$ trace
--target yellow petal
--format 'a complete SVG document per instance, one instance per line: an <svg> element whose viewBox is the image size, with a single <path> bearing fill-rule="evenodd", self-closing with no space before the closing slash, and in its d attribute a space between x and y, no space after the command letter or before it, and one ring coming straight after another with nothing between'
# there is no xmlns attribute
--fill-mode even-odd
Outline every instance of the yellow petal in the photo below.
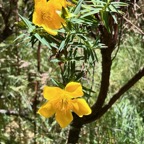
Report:
<svg viewBox="0 0 144 144"><path fill-rule="evenodd" d="M52 116L55 112L55 110L49 102L47 102L41 106L37 113L38 113L46 118L48 118Z"/></svg>
<svg viewBox="0 0 144 144"><path fill-rule="evenodd" d="M67 0L49 0L48 3L52 5L53 4L55 8L55 9L60 10L63 8L61 7L66 8L68 6L74 6L71 2L67 2Z"/></svg>
<svg viewBox="0 0 144 144"><path fill-rule="evenodd" d="M63 96L63 90L57 87L51 87L45 86L43 90L43 92L44 98L48 100L55 99L59 98L62 94Z"/></svg>
<svg viewBox="0 0 144 144"><path fill-rule="evenodd" d="M41 18L38 14L38 11L34 11L32 21L35 25L40 26L42 25L42 16Z"/></svg>
<svg viewBox="0 0 144 144"><path fill-rule="evenodd" d="M56 120L62 128L63 128L70 124L73 119L73 117L70 111L57 111L56 114Z"/></svg>
<svg viewBox="0 0 144 144"><path fill-rule="evenodd" d="M62 24L65 25L65 20L58 15L57 13L49 14L49 12L48 12L44 14L43 17L42 22L40 20L39 24L42 23L41 25L47 32L53 35L56 35L57 34L57 30L61 28L62 28Z"/></svg>
<svg viewBox="0 0 144 144"><path fill-rule="evenodd" d="M82 115L87 115L91 114L91 109L87 103L84 99L74 99L73 101L72 99L73 109L72 110L80 117L84 116Z"/></svg>
<svg viewBox="0 0 144 144"><path fill-rule="evenodd" d="M46 0L34 0L35 5L37 5L41 3L46 3Z"/></svg>
<svg viewBox="0 0 144 144"><path fill-rule="evenodd" d="M66 7L66 0L49 0L48 2L51 7L52 5L55 9L60 10L63 8L61 7Z"/></svg>
<svg viewBox="0 0 144 144"><path fill-rule="evenodd" d="M33 16L32 22L36 25L41 26L43 23L43 15L47 9L46 5L43 3L38 2L40 3L36 4L35 5ZM41 5L44 4L44 6Z"/></svg>
<svg viewBox="0 0 144 144"><path fill-rule="evenodd" d="M83 96L83 93L81 84L76 82L71 82L67 84L65 88L65 91L69 92L70 96L74 97L77 98L75 97L79 97Z"/></svg>
<svg viewBox="0 0 144 144"><path fill-rule="evenodd" d="M43 27L49 34L56 36L54 35L57 35L58 32L54 30L49 28L50 27L46 27L44 24Z"/></svg>
<svg viewBox="0 0 144 144"><path fill-rule="evenodd" d="M65 25L65 21L59 14L58 16L57 10L61 10L63 5L65 4L63 2L62 4L59 2L55 3L54 1L59 1L57 0L49 0L48 2L45 0L39 0L41 1L35 0L35 8L34 10L32 22L36 25L38 26L42 26L48 33L53 35L57 35L57 30L63 27L61 26L64 25Z"/></svg>

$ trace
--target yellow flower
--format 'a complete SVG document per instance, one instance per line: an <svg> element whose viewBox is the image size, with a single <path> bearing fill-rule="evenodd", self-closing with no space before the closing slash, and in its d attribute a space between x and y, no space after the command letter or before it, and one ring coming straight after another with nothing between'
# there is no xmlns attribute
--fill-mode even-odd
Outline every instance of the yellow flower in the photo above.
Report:
<svg viewBox="0 0 144 144"><path fill-rule="evenodd" d="M35 7L33 15L33 19L32 20L34 24L38 26L42 26L49 34L55 35L57 34L57 30L61 28L63 24L64 26L65 24L65 20L58 14L61 13L62 9L62 7L65 8L69 5L70 5L70 2L68 2L65 0L48 0L50 1L44 0L35 0Z"/></svg>
<svg viewBox="0 0 144 144"><path fill-rule="evenodd" d="M91 110L89 106L85 100L78 97L82 97L83 95L82 87L80 83L75 82L71 82L66 85L65 89L62 89L58 87L51 87L45 86L43 92L44 98L48 100L44 105L42 105L38 111L39 114L47 118L48 118L54 115L55 114L56 121L59 123L62 128L66 127L69 123L70 124L73 119L72 112L74 112L80 117L82 117L84 115L89 115L91 112Z"/></svg>

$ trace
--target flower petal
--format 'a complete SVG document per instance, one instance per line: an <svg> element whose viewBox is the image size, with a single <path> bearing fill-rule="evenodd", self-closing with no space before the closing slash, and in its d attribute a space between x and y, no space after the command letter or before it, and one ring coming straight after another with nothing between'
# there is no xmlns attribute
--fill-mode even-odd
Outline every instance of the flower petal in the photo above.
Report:
<svg viewBox="0 0 144 144"><path fill-rule="evenodd" d="M65 20L56 12L63 9L62 8L62 7L66 7L68 5L66 1L67 0L58 1L60 0L48 0L50 1L42 0L35 0L35 6L33 15L33 19L32 20L34 24L38 26L42 26L48 33L53 35L57 35L58 32L56 31L61 28L62 28L62 25L66 25Z"/></svg>
<svg viewBox="0 0 144 144"><path fill-rule="evenodd" d="M70 124L73 119L73 117L70 111L57 111L56 114L56 120L62 128L63 128Z"/></svg>
<svg viewBox="0 0 144 144"><path fill-rule="evenodd" d="M34 0L35 5L39 5L41 3L46 3L46 0Z"/></svg>
<svg viewBox="0 0 144 144"><path fill-rule="evenodd" d="M43 92L44 98L48 100L60 98L58 97L60 96L63 94L63 90L57 87L51 87L45 86L43 90Z"/></svg>
<svg viewBox="0 0 144 144"><path fill-rule="evenodd" d="M41 106L37 113L38 113L43 116L47 118L51 117L55 112L55 110L49 102L47 102Z"/></svg>
<svg viewBox="0 0 144 144"><path fill-rule="evenodd" d="M74 99L73 101L72 99L73 109L72 110L80 117L84 116L82 115L87 115L91 114L91 109L87 103L84 99Z"/></svg>
<svg viewBox="0 0 144 144"><path fill-rule="evenodd" d="M67 4L66 0L49 0L48 3L48 4L52 6L53 5L55 9L60 10L61 10L63 6L65 9L66 5L66 2Z"/></svg>
<svg viewBox="0 0 144 144"><path fill-rule="evenodd" d="M76 82L71 82L67 84L65 88L65 91L69 92L70 96L74 97L77 98L75 97L79 97L83 96L83 93L81 84Z"/></svg>
<svg viewBox="0 0 144 144"><path fill-rule="evenodd" d="M44 25L42 25L45 30L50 34L55 36L55 34L56 36L58 32L55 30L51 29L48 27Z"/></svg>

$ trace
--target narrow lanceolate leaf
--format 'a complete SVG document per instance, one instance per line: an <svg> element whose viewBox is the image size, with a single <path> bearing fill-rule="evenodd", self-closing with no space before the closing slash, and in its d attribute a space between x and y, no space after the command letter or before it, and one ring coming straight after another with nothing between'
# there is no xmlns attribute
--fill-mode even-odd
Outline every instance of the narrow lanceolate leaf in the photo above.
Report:
<svg viewBox="0 0 144 144"><path fill-rule="evenodd" d="M28 28L28 32L31 33L35 28L36 27L32 25L32 22L27 19L19 14L20 17Z"/></svg>
<svg viewBox="0 0 144 144"><path fill-rule="evenodd" d="M34 36L44 45L46 45L50 50L51 48L51 47L47 40L43 37L42 37L37 33L35 33Z"/></svg>
<svg viewBox="0 0 144 144"><path fill-rule="evenodd" d="M81 7L83 0L79 0L78 4L74 12L74 14L78 14L80 12L81 8Z"/></svg>
<svg viewBox="0 0 144 144"><path fill-rule="evenodd" d="M82 18L95 14L101 12L99 11L103 9L100 8L96 9L92 11L88 12L89 11L85 12L86 13L81 16L81 18Z"/></svg>

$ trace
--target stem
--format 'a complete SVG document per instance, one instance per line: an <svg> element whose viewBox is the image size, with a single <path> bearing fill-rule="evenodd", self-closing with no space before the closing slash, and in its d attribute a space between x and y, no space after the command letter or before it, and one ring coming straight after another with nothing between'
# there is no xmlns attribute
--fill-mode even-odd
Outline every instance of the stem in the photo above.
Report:
<svg viewBox="0 0 144 144"><path fill-rule="evenodd" d="M102 77L100 91L96 102L93 107L93 110L99 110L103 105L106 98L109 86L110 72L112 63L111 56L111 51L110 53L109 48L101 50L102 58Z"/></svg>
<svg viewBox="0 0 144 144"><path fill-rule="evenodd" d="M82 125L78 127L71 126L70 128L70 132L69 133L70 137L68 137L68 139L67 144L70 144L68 143L72 144L76 144L78 142L79 136L82 126Z"/></svg>
<svg viewBox="0 0 144 144"><path fill-rule="evenodd" d="M39 81L36 81L35 84L35 95L33 104L34 118L35 116L34 125L34 144L38 143L36 141L37 127L36 121L37 113L37 108L38 100L37 100L39 93ZM41 59L40 54L41 44L39 41L37 52L37 71L40 72L40 65Z"/></svg>
<svg viewBox="0 0 144 144"><path fill-rule="evenodd" d="M100 109L101 109L104 103L107 96L109 85L110 76L112 61L111 56L114 49L115 49L118 35L118 25L114 23L114 21L112 17L110 15L108 18L111 31L112 32L108 32L106 28L105 27L101 25L99 26L99 30L101 33L102 34L101 39L102 43L103 43L108 47L104 49L101 49L102 61L102 68L101 85L100 90L96 103L93 105L92 110L96 112L95 113Z"/></svg>
<svg viewBox="0 0 144 144"><path fill-rule="evenodd" d="M40 64L41 60L40 55L41 43L39 41L37 52L37 71L40 72Z"/></svg>

